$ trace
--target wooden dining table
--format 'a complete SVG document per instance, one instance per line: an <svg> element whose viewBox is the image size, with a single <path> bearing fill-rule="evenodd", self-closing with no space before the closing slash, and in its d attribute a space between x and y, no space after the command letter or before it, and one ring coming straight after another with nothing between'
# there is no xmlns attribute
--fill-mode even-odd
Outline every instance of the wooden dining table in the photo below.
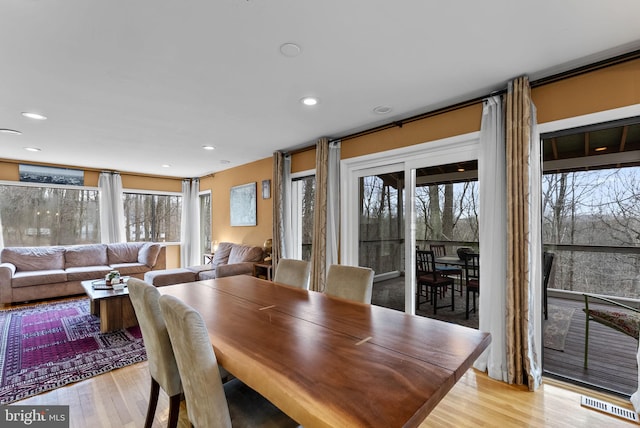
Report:
<svg viewBox="0 0 640 428"><path fill-rule="evenodd" d="M219 364L249 386L257 391L304 427L417 427L467 370L490 342L490 335L470 328L412 315L377 306L353 302L328 296L322 293L295 288L244 275L160 287L159 292L180 298L203 316Z"/></svg>

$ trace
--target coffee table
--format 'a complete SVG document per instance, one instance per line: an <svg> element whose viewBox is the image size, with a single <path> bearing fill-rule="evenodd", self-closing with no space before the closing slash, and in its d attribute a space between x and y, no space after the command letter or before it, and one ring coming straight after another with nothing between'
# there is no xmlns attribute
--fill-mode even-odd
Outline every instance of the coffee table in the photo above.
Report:
<svg viewBox="0 0 640 428"><path fill-rule="evenodd" d="M105 289L94 289L95 280L89 280L87 281L82 281L81 285L90 299L90 310L92 314L100 318L100 332L104 333L138 325L138 322L131 302L126 284L122 290Z"/></svg>

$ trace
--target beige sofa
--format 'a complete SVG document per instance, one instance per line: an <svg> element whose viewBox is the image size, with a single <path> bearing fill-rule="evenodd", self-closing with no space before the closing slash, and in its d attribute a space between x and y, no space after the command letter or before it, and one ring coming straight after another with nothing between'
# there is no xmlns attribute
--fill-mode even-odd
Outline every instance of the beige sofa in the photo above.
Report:
<svg viewBox="0 0 640 428"><path fill-rule="evenodd" d="M263 247L231 243L229 242L223 242L218 245L211 263L203 265L147 272L144 276L144 281L155 286L163 286L200 280L211 279L228 276L247 274L252 274L254 263L262 261L264 257Z"/></svg>
<svg viewBox="0 0 640 428"><path fill-rule="evenodd" d="M85 293L80 283L85 280L93 280L102 278L113 269L119 271L122 276L132 276L142 279L147 271L166 268L166 250L163 244L136 242L134 243L94 244L67 246L25 247L6 247L0 253L0 303L5 305L11 303L66 296Z"/></svg>

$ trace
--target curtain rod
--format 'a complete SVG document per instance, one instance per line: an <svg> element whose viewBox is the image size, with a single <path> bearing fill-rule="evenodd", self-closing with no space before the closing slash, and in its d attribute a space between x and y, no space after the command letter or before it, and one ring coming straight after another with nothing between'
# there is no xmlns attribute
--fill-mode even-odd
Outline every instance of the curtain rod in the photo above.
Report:
<svg viewBox="0 0 640 428"><path fill-rule="evenodd" d="M504 90L496 91L484 96L478 97L442 108L401 119L366 130L351 134L338 138L331 138L330 142L352 139L396 127L401 127L405 124L420 120L463 108L476 104L491 96L501 95L507 92L505 88ZM640 58L640 49L573 69L535 80L530 82L530 87L533 88L541 86L602 69ZM290 152L290 154L295 154L314 149L316 145L312 145Z"/></svg>

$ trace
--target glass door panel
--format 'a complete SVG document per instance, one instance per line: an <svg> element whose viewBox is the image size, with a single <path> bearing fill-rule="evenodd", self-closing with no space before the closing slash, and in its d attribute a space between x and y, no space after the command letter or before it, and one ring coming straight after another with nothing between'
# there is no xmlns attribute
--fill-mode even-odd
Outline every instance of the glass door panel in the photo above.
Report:
<svg viewBox="0 0 640 428"><path fill-rule="evenodd" d="M358 265L372 268L375 272L376 277L374 287L372 303L398 310L404 311L405 305L404 256L404 170L359 177L359 226Z"/></svg>

